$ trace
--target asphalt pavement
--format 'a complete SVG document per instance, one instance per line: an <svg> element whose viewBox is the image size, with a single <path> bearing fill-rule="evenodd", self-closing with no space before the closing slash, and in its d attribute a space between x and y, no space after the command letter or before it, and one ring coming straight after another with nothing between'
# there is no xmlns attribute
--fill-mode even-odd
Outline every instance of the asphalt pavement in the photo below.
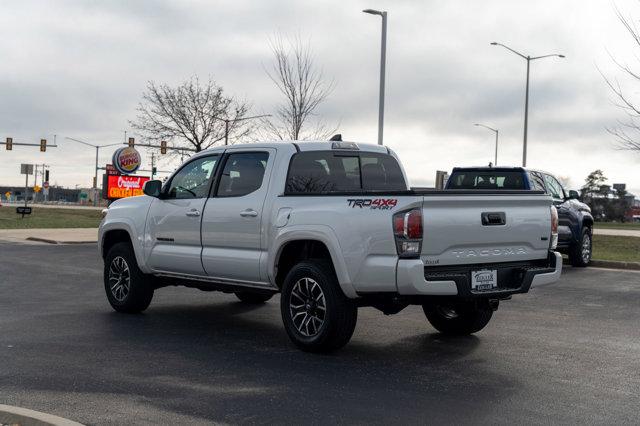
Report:
<svg viewBox="0 0 640 426"><path fill-rule="evenodd" d="M362 309L353 339L347 347L331 356L301 353L288 340L281 324L278 299L258 307L239 304L234 296L182 288L159 289L149 310L139 316L113 313L102 291L101 264L95 245L32 245L0 243L0 402L65 417L86 424L177 424L202 423L319 424L335 423L382 424L557 424L638 424L640 396L640 272L565 268L561 282L503 302L488 327L477 335L463 338L443 338L428 324L419 307L410 307L397 315L387 317L372 309Z"/></svg>

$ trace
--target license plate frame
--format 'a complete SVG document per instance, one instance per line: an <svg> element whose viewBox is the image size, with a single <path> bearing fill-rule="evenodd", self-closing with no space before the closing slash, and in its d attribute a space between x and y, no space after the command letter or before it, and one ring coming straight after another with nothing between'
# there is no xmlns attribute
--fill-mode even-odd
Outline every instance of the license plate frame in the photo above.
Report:
<svg viewBox="0 0 640 426"><path fill-rule="evenodd" d="M498 269L483 269L481 270L472 270L470 274L471 278L471 290L480 292L491 291L498 287Z"/></svg>

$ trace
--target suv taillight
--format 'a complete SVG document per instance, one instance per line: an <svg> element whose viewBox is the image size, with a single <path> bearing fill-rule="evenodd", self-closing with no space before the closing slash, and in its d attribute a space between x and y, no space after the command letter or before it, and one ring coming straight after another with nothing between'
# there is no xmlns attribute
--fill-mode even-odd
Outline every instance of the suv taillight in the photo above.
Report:
<svg viewBox="0 0 640 426"><path fill-rule="evenodd" d="M398 213L393 216L393 226L396 245L398 255L403 258L417 258L420 254L423 235L422 214L422 208L410 210Z"/></svg>
<svg viewBox="0 0 640 426"><path fill-rule="evenodd" d="M550 249L556 249L558 240L558 222L559 222L557 210L555 206L551 206L550 210L551 214L551 230Z"/></svg>

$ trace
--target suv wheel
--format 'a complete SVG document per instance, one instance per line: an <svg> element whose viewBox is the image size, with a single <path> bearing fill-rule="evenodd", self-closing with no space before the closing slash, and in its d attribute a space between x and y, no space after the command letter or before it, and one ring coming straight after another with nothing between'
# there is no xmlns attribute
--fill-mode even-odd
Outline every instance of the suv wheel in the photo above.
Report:
<svg viewBox="0 0 640 426"><path fill-rule="evenodd" d="M144 311L149 305L153 297L154 290L148 276L143 273L138 267L133 250L130 244L126 243L116 243L108 252L104 264L104 284L107 297L113 309L119 312L130 313L138 313Z"/></svg>
<svg viewBox="0 0 640 426"><path fill-rule="evenodd" d="M591 261L592 253L592 233L590 228L584 227L582 231L581 238L570 248L569 259L572 266L581 267L587 267Z"/></svg>
<svg viewBox="0 0 640 426"><path fill-rule="evenodd" d="M292 341L302 350L312 352L327 352L341 348L349 341L354 331L357 320L357 305L343 294L334 271L329 263L321 261L319 262L303 262L296 264L287 275L284 282L281 295L281 313L286 332Z"/></svg>
<svg viewBox="0 0 640 426"><path fill-rule="evenodd" d="M483 329L489 322L492 317L493 310L489 304L484 301L472 301L468 302L464 301L448 301L446 302L436 302L423 305L423 310L428 320L435 329L444 334L451 335L467 335L475 333Z"/></svg>

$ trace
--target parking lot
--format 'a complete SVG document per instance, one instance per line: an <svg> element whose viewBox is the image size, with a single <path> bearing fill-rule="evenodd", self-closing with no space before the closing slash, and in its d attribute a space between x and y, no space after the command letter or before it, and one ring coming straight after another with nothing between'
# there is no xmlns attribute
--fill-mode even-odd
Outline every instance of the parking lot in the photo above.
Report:
<svg viewBox="0 0 640 426"><path fill-rule="evenodd" d="M358 325L350 345L333 355L302 354L289 341L281 324L277 297L263 306L244 306L233 296L182 288L167 288L157 291L151 306L143 315L128 316L112 312L103 294L101 264L95 245L48 246L0 243L0 392L2 403L48 412L88 424L123 423L276 423L280 424L367 423L608 423L637 423L640 384L640 273L598 269L565 269L561 282L503 303L486 330L467 338L443 338L429 325L419 307L411 307L390 318L372 309L360 309Z"/></svg>

